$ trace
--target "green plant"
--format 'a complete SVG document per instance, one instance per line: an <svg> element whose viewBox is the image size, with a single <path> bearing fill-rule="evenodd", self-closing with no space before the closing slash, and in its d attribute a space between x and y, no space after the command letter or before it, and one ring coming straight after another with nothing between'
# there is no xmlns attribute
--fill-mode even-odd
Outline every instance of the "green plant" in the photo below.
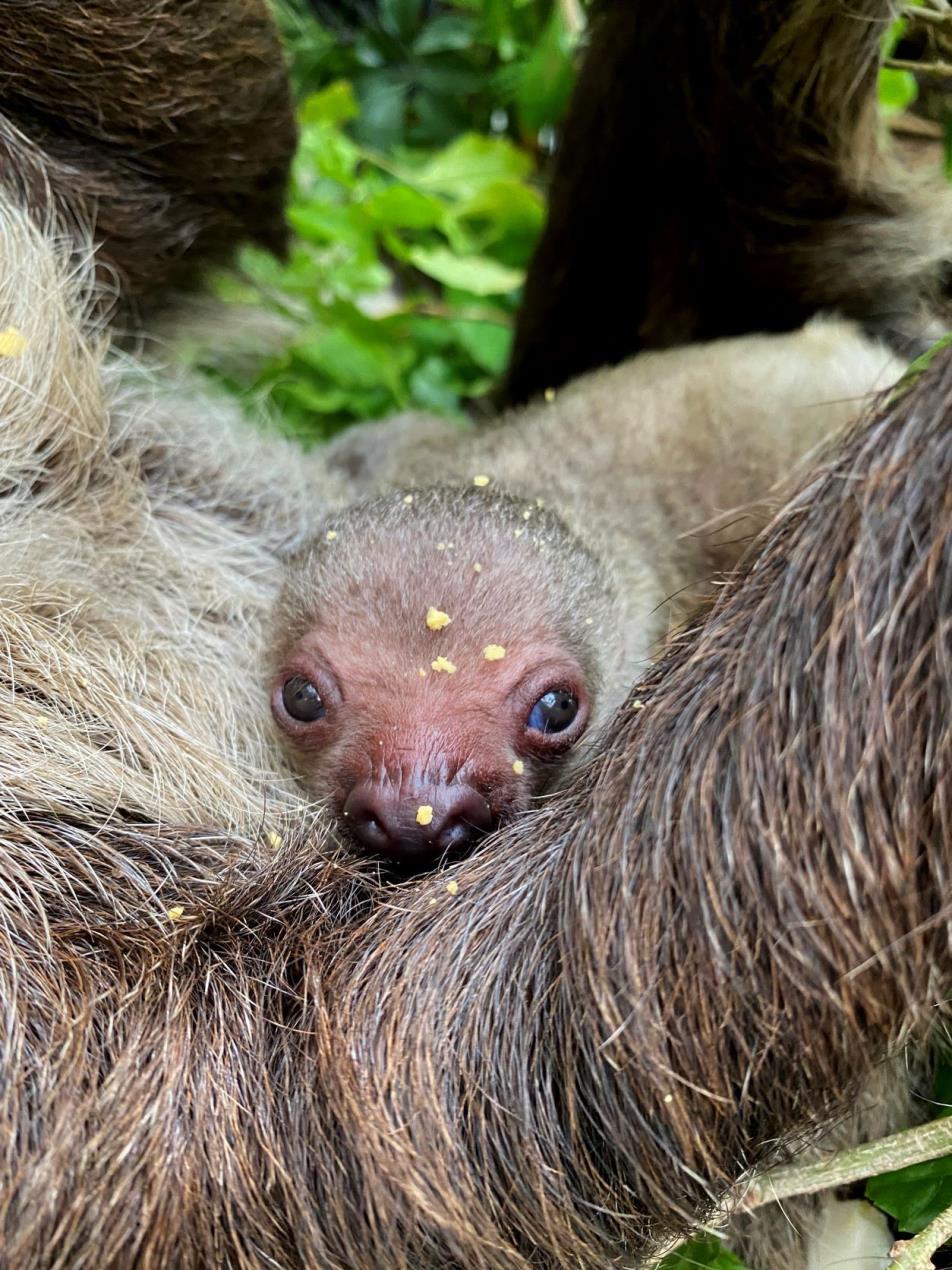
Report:
<svg viewBox="0 0 952 1270"><path fill-rule="evenodd" d="M381 150L407 145L431 148L444 145L460 134L472 130L505 134L531 149L541 129L555 125L562 116L573 81L572 48L583 18L575 0L443 0L376 0L375 4L336 0L316 6L326 22L315 21L303 0L289 0L277 11L292 57L293 76L301 98L342 78L353 84L360 109L352 134L363 143Z"/></svg>
<svg viewBox="0 0 952 1270"><path fill-rule="evenodd" d="M563 111L573 77L572 49L581 15L565 0L333 0L324 26L298 0L286 0L278 11L290 46L301 133L287 213L295 237L288 260L281 262L260 251L246 250L236 271L218 279L219 295L275 316L283 325L280 351L236 358L227 350L204 350L198 364L229 391L270 409L284 427L308 441L326 437L350 422L412 408L460 415L495 383L506 363L523 274L544 220L543 180L548 151L539 138Z"/></svg>
<svg viewBox="0 0 952 1270"><path fill-rule="evenodd" d="M508 140L466 133L441 150L380 154L349 136L345 126L359 115L353 86L340 81L306 99L301 108L301 139L288 214L296 239L286 263L253 249L241 257L241 276L225 275L218 284L221 295L280 314L288 325L288 346L244 379L226 364L205 366L237 391L268 397L286 426L305 438L320 438L351 421L413 407L453 414L487 391L504 367L523 271L543 221L543 200L533 181L533 158Z"/></svg>
<svg viewBox="0 0 952 1270"><path fill-rule="evenodd" d="M341 81L304 100L301 110L301 144L296 161L288 219L296 236L287 263L248 249L240 259L240 277L230 273L217 283L221 296L281 315L287 325L287 347L243 378L225 363L205 362L208 370L241 394L267 395L285 426L304 438L321 438L350 422L412 408L460 414L466 401L485 393L504 367L523 271L543 220L543 200L533 182L533 158L507 140L467 133L441 150L379 154L350 137L344 127L359 115L353 87Z"/></svg>

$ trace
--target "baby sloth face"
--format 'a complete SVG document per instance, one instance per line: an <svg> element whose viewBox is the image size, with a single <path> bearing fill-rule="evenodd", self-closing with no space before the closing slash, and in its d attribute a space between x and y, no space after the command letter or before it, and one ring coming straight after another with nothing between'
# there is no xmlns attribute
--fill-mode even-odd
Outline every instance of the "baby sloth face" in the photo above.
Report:
<svg viewBox="0 0 952 1270"><path fill-rule="evenodd" d="M416 866L462 851L548 786L588 726L598 679L589 641L597 619L598 598L576 566L587 557L558 521L535 506L481 493L439 490L384 499L340 516L296 564L280 609L280 652L271 690L272 710L311 794L330 803L348 839L368 851ZM586 615L570 615L588 604Z"/></svg>

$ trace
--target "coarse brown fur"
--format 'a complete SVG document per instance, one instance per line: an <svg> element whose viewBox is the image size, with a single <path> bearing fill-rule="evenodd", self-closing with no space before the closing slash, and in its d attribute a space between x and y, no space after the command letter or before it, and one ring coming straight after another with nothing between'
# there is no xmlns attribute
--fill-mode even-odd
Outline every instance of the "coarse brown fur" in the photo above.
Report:
<svg viewBox="0 0 952 1270"><path fill-rule="evenodd" d="M183 279L197 260L220 258L249 235L276 250L286 241L282 210L295 132L285 68L274 25L263 0L88 0L82 4L63 4L55 0L22 0L4 7L4 36L0 50L0 157L6 184L19 187L19 202L45 223L53 218L85 237L90 225L99 244L98 263L106 294L117 290L125 299L153 299L157 288Z"/></svg>
<svg viewBox="0 0 952 1270"><path fill-rule="evenodd" d="M753 0L665 1L602 0L564 130L551 184L549 221L529 271L506 388L508 401L518 403L601 365L620 361L638 351L760 330L792 330L823 308L916 336L923 302L936 298L945 281L952 228L952 196L937 172L931 182L899 171L885 148L876 95L880 44L896 6L888 0Z"/></svg>
<svg viewBox="0 0 952 1270"><path fill-rule="evenodd" d="M301 1159L281 1161L298 1017L336 930L361 895L360 883L335 865L322 828L309 819L270 739L270 721L259 691L264 629L281 582L284 557L302 541L316 502L325 509L321 470L289 445L254 434L224 405L147 377L125 360L106 356L105 339L85 321L91 298L74 266L74 244L48 239L7 200L0 200L0 322L22 332L26 348L2 361L0 453L0 857L0 997L2 1008L0 1243L4 1265L28 1268L261 1266L270 1257L292 1265L295 1245L320 1247L299 1183L307 1171Z"/></svg>

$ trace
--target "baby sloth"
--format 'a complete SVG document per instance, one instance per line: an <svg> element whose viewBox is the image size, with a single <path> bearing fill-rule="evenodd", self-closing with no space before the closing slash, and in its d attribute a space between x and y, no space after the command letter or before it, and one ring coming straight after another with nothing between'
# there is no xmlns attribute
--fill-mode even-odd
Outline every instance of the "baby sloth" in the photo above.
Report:
<svg viewBox="0 0 952 1270"><path fill-rule="evenodd" d="M279 613L272 706L311 793L328 801L363 847L419 866L468 844L554 783L584 733L618 706L656 655L669 629L709 599L712 579L731 569L766 515L777 482L787 481L810 449L857 417L865 395L900 373L891 356L850 324L827 318L786 336L754 336L654 354L585 377L541 402L470 435L399 419L352 430L324 456L373 500L338 514L293 567ZM407 492L403 485L424 470L438 488Z"/></svg>
<svg viewBox="0 0 952 1270"><path fill-rule="evenodd" d="M522 808L549 785L589 726L606 673L613 671L612 588L598 563L556 516L534 503L473 486L393 493L340 513L292 565L279 609L278 664L272 687L272 707L310 792L329 803L354 841L370 851L415 866L467 848L481 835Z"/></svg>

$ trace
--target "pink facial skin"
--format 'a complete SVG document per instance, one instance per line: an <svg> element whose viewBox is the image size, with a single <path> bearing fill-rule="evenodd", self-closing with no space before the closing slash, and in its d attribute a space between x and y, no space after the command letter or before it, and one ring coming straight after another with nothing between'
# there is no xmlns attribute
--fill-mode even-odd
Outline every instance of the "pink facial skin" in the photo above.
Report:
<svg viewBox="0 0 952 1270"><path fill-rule="evenodd" d="M373 658L355 655L354 644L331 631L309 631L290 651L272 685L272 713L294 748L309 790L330 802L350 837L366 850L408 864L425 864L469 848L480 836L524 807L545 780L547 765L570 749L583 733L590 713L583 671L573 657L558 649L528 638L507 647L505 657L492 662L480 653L459 658L454 674L412 665L383 642L374 647Z"/></svg>

